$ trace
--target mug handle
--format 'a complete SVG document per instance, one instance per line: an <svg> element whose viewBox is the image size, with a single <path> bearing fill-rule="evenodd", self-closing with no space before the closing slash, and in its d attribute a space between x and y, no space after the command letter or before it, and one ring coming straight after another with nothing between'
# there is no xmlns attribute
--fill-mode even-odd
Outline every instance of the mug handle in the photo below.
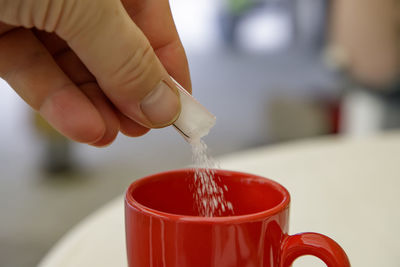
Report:
<svg viewBox="0 0 400 267"><path fill-rule="evenodd" d="M301 256L308 255L312 255L317 257L323 261L328 267L350 267L350 263L348 258L345 252L335 241L328 237L324 235L316 233L300 233L295 235L289 235L284 238L281 248L281 267L290 267L294 260Z"/></svg>

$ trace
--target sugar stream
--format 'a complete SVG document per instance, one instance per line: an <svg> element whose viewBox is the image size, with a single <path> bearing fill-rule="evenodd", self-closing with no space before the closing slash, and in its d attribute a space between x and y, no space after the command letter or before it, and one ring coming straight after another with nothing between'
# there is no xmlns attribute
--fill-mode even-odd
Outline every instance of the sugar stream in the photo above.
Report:
<svg viewBox="0 0 400 267"><path fill-rule="evenodd" d="M208 153L206 144L200 139L195 139L190 142L192 149L192 155L195 168L194 182L192 190L193 190L194 203L198 213L200 216L209 217L219 216L228 214L233 215L233 208L232 203L226 200L224 194L229 189L225 186L222 187L217 184L214 169L218 167L217 163Z"/></svg>

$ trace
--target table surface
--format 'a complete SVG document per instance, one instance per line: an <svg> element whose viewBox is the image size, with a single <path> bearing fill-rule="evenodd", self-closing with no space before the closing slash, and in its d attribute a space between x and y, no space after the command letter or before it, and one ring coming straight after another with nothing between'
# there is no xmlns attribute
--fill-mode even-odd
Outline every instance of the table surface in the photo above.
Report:
<svg viewBox="0 0 400 267"><path fill-rule="evenodd" d="M354 139L339 137L331 137L273 146L262 147L226 156L220 159L221 168L249 172L274 179L286 187L292 196L290 227L290 234L307 231L320 232L333 238L345 249L353 266L373 267L380 266L390 267L400 266L400 211L398 207L400 203L400 132L391 132L377 136ZM91 215L64 236L41 262L40 267L127 266L125 250L124 228L123 197L121 196ZM325 266L308 256L306 259L297 261L293 266Z"/></svg>

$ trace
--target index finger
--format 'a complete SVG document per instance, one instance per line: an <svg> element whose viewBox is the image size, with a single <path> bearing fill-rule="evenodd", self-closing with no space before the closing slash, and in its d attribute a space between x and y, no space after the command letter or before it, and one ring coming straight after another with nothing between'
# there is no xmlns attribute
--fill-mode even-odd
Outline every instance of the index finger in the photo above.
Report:
<svg viewBox="0 0 400 267"><path fill-rule="evenodd" d="M174 23L168 0L122 0L123 5L132 19L145 35L148 39L158 57L170 75L176 80L187 90L191 93L191 83L187 58Z"/></svg>

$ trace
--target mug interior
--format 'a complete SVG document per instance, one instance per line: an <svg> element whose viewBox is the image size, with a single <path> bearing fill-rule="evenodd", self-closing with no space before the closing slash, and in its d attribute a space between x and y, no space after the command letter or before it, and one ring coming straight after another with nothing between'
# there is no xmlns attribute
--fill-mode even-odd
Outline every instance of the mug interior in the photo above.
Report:
<svg viewBox="0 0 400 267"><path fill-rule="evenodd" d="M137 181L133 183L127 192L127 199L137 203L147 208L165 213L188 216L199 216L194 200L193 193L194 172L192 169L188 169L157 174ZM238 216L264 212L284 205L288 203L289 195L286 189L277 183L265 178L249 174L237 172L220 170L216 170L215 179L220 186L226 185L227 189L224 194L226 200L232 203L234 213L227 211L219 216Z"/></svg>

